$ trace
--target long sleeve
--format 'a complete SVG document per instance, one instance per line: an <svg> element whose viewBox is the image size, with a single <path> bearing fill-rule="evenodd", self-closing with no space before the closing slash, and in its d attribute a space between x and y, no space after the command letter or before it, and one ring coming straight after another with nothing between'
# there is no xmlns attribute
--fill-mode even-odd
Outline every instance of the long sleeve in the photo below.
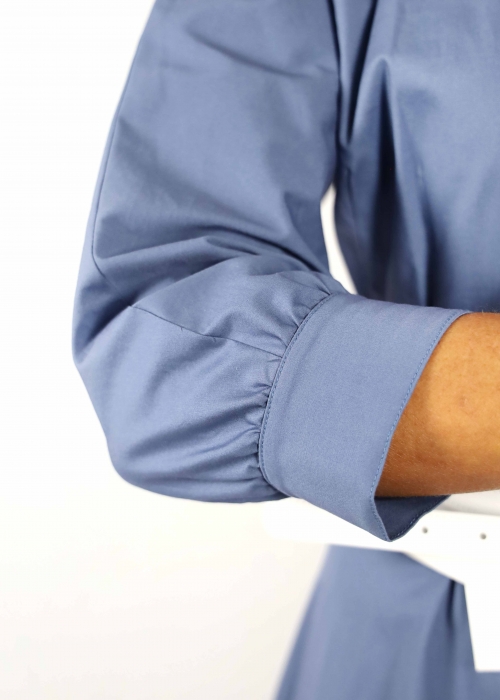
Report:
<svg viewBox="0 0 500 700"><path fill-rule="evenodd" d="M75 301L73 355L105 433L112 463L122 477L138 486L171 496L212 501L248 502L292 496L304 498L387 540L399 536L441 499L375 499L374 494L396 423L435 344L460 311L398 304L349 294L328 272L320 216L320 200L337 172L338 50L331 4L325 0L157 0L143 35L110 132L88 224Z"/></svg>

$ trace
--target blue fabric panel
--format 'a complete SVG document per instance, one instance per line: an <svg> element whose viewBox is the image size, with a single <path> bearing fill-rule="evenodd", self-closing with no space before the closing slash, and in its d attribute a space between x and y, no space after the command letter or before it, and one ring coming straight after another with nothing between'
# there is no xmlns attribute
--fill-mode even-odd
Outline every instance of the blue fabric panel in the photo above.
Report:
<svg viewBox="0 0 500 700"><path fill-rule="evenodd" d="M498 700L500 688L500 673L475 673L463 586L401 554L391 552L334 547L330 548L316 588L308 607L276 700L414 700Z"/></svg>
<svg viewBox="0 0 500 700"><path fill-rule="evenodd" d="M394 429L427 360L442 334L457 317L458 312L368 300L354 295L333 295L313 310L298 330L279 369L268 403L261 440L261 463L267 478L280 491L309 501L386 540L401 536L423 514L439 503L443 498L383 499L378 510L374 496Z"/></svg>

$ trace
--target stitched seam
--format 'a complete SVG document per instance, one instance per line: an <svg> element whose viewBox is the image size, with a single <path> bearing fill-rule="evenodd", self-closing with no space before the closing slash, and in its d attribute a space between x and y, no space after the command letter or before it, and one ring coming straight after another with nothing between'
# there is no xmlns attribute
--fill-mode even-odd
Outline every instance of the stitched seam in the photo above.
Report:
<svg viewBox="0 0 500 700"><path fill-rule="evenodd" d="M116 129L122 107L132 75L134 66L136 62L145 31L144 31L136 51L122 94L114 117L108 144L103 170L96 201L94 215L91 230L91 257L97 271L108 285L116 291L120 299L122 299L128 308L140 310L153 316L165 322L204 337L218 339L227 340L248 347L275 357L280 358L281 356L258 347L234 339L203 334L183 326L160 316L142 307L129 304L126 298L115 282L108 277L100 267L97 261L94 248L95 240L95 234L102 193L106 177L112 149L116 133Z"/></svg>
<svg viewBox="0 0 500 700"><path fill-rule="evenodd" d="M130 304L114 281L109 278L100 267L95 256L95 234L101 199L111 154L115 138L117 126L123 103L125 99L135 64L138 58L140 51L140 47L142 43L147 29L146 25L136 50L116 111L111 128L105 159L103 166L102 175L96 200L94 215L91 228L91 257L97 271L108 285L116 291L122 301L123 300L127 308L137 309L149 314L165 322L196 334L204 337L217 339L226 340L248 347L275 357L281 358L281 356L256 346L251 345L235 339L203 334L183 326L160 316L142 307ZM148 22L151 21L152 11Z"/></svg>
<svg viewBox="0 0 500 700"><path fill-rule="evenodd" d="M276 374L266 406L259 444L260 461L260 467L264 477L269 484L275 488L268 478L265 467L264 448L264 443L268 420L271 411L273 398L282 372L289 354L298 338L313 315L331 298L338 296L338 293L331 293L315 305L300 324L286 349Z"/></svg>
<svg viewBox="0 0 500 700"><path fill-rule="evenodd" d="M409 397L414 387L422 367L432 352L446 327L455 319L468 312L466 311L455 311L447 317L440 327L438 332L418 366L416 371L413 376L396 418L389 432L385 443L383 452L372 484L370 493L371 507L376 520L380 528L384 540L391 541L381 518L377 510L374 497L375 489L383 467L384 465L390 442L397 424L405 407ZM424 513L428 512L429 509L425 509L412 520L410 524L393 537L393 539L400 536L410 528Z"/></svg>
<svg viewBox="0 0 500 700"><path fill-rule="evenodd" d="M132 74L137 60L147 27L146 25L137 46L125 84L114 116L109 137L109 141L103 167L102 176L96 201L94 218L92 223L91 244L91 256L97 270L106 282L119 293L120 297L124 298L121 292L116 286L105 274L98 264L94 253L95 233L101 200L101 197L105 182L112 150L114 143L117 127L121 111L131 79Z"/></svg>
<svg viewBox="0 0 500 700"><path fill-rule="evenodd" d="M167 323L189 332L205 338L209 338L216 340L230 341L275 357L281 360L281 356L262 348L257 347L236 339L219 336L210 335L198 332L163 317L147 309L137 305L128 305L128 308L146 313Z"/></svg>
<svg viewBox="0 0 500 700"><path fill-rule="evenodd" d="M100 207L101 197L105 182L110 158L115 138L117 126L123 105L140 52L141 47L145 40L149 25L152 23L155 12L159 6L159 2L155 2L150 12L137 45L123 89L114 115L111 127L104 161L102 167L102 176L100 182L95 204L95 211L92 224L91 241L91 257L98 272L102 277L111 287L115 289L122 299L130 306L115 283L107 277L103 270L99 267L94 253L95 231ZM172 6L173 4L178 0L172 0Z"/></svg>

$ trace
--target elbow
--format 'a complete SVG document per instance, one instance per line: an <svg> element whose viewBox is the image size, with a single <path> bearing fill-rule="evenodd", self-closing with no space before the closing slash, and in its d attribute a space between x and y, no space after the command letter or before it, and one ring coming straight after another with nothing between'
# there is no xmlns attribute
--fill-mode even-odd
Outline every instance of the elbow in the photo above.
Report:
<svg viewBox="0 0 500 700"><path fill-rule="evenodd" d="M101 331L83 342L76 337L75 360L104 432L112 465L121 478L134 486L168 496L215 502L247 502L267 500L283 496L264 478L259 465L258 448L261 425L272 376L279 360L244 344L185 331L180 327L129 307L106 324Z"/></svg>

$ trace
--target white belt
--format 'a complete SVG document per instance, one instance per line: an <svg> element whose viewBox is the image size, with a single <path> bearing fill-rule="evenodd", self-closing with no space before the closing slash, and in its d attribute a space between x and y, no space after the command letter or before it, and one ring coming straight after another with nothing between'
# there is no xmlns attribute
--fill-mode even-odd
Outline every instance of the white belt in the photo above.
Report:
<svg viewBox="0 0 500 700"><path fill-rule="evenodd" d="M311 504L291 498L262 505L264 524L269 533L280 539L322 543L402 552L465 586L465 590L475 667L477 671L500 671L500 492L485 494L474 494L452 497L444 504L421 518L415 527L403 537L392 543L384 542L363 530Z"/></svg>

